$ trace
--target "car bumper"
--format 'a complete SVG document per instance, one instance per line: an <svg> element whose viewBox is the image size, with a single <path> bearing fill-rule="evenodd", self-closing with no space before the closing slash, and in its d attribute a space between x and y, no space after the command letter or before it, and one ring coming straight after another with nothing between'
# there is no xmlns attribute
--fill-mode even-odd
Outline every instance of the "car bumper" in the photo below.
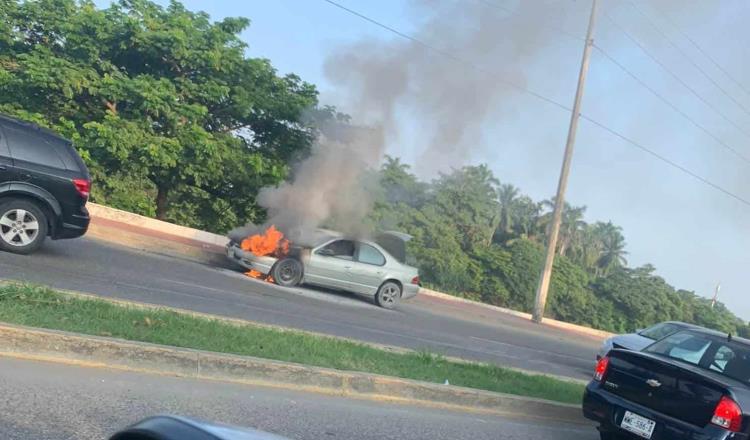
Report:
<svg viewBox="0 0 750 440"><path fill-rule="evenodd" d="M420 288L418 285L409 283L405 283L407 284L404 284L402 295L402 299L407 299L415 297L418 293Z"/></svg>
<svg viewBox="0 0 750 440"><path fill-rule="evenodd" d="M269 274L273 266L277 261L276 258L267 256L259 257L249 252L243 250L234 244L229 244L226 248L228 258L242 267L249 270L255 270L265 275Z"/></svg>
<svg viewBox="0 0 750 440"><path fill-rule="evenodd" d="M90 217L88 211L84 205L78 213L69 215L65 217L65 221L61 221L54 229L51 236L52 239L69 239L81 237L87 232L90 222Z"/></svg>
<svg viewBox="0 0 750 440"><path fill-rule="evenodd" d="M644 406L626 400L603 389L600 384L592 381L586 388L583 398L583 413L585 417L599 423L599 431L604 432L616 432L625 439L643 439L620 428L625 411L629 411L657 422L650 440L729 440L748 440L748 434L732 433L714 425L708 425L704 427L698 427L666 415L655 412Z"/></svg>

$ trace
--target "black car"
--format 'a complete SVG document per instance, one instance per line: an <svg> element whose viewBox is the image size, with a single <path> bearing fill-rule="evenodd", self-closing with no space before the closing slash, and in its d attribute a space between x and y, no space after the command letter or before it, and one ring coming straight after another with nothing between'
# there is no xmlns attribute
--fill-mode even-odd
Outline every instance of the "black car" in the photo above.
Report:
<svg viewBox="0 0 750 440"><path fill-rule="evenodd" d="M586 417L599 423L599 431L603 440L624 439L685 440L747 440L750 436L750 341L705 329L689 329L669 335L639 352L615 349L598 362L594 378L587 387L583 399L583 412Z"/></svg>
<svg viewBox="0 0 750 440"><path fill-rule="evenodd" d="M47 236L56 239L81 237L87 230L90 219L85 207L91 188L91 182L89 172L81 158L73 147L71 142L37 125L0 115L0 249L12 252L25 254L37 250Z"/></svg>

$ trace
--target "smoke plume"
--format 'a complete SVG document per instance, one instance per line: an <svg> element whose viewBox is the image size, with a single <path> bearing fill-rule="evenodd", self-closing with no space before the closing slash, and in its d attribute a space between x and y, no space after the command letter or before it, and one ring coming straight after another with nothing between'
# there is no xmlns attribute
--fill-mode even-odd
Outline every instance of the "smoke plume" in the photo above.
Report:
<svg viewBox="0 0 750 440"><path fill-rule="evenodd" d="M428 0L414 0L409 4L415 20L423 23L414 34L416 38L438 48L442 55L418 42L386 35L385 39L361 41L337 48L325 61L324 70L340 101L337 105L352 116L354 123L368 129L350 127L346 132L320 137L311 155L295 169L294 180L277 187L263 189L258 198L259 205L267 209L270 222L285 230L311 230L333 217L347 221L336 226L352 233L358 233L372 201L362 179L368 168L378 167L387 145L399 144L400 119L407 118L420 129L421 152L414 169L423 178L466 164L482 142L482 132L489 116L498 114L496 107L510 91L505 81L524 86L526 74L520 67L539 50L545 27L539 25L536 10L542 3L522 1L514 5L509 12L492 7L490 2L473 1L451 2ZM546 15L554 15L557 5L545 4ZM565 16L561 9L557 15L558 23L565 24Z"/></svg>

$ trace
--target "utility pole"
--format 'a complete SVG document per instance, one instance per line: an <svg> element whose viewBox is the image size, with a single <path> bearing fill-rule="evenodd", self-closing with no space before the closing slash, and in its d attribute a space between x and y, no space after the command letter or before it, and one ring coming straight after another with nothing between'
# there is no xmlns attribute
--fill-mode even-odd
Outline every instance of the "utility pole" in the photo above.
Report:
<svg viewBox="0 0 750 440"><path fill-rule="evenodd" d="M718 297L720 290L721 285L722 284L718 283L715 289L715 293L712 300L711 304L711 308L713 308L715 305L718 299Z"/></svg>
<svg viewBox="0 0 750 440"><path fill-rule="evenodd" d="M533 317L533 322L542 323L555 255L564 204L564 199L575 142L582 98L590 60L590 55L593 45L593 38L597 12L598 0L593 0L586 38L579 75L574 104L572 111L569 129L562 167L557 190L549 239L544 267L541 273L536 295Z"/></svg>

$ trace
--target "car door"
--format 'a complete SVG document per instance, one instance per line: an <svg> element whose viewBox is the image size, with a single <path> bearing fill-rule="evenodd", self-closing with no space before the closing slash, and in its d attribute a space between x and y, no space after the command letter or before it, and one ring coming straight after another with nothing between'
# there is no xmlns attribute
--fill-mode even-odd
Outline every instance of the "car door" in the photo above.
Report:
<svg viewBox="0 0 750 440"><path fill-rule="evenodd" d="M8 186L8 182L15 180L15 171L14 166L7 143L7 137L4 132L2 123L0 125L0 186L4 184Z"/></svg>
<svg viewBox="0 0 750 440"><path fill-rule="evenodd" d="M305 281L309 283L325 287L331 287L351 291L353 287L350 276L349 271L355 262L355 252L356 248L354 240L336 239L313 250L305 268Z"/></svg>
<svg viewBox="0 0 750 440"><path fill-rule="evenodd" d="M351 267L350 272L353 288L356 292L370 295L374 295L382 282L384 274L384 267L387 261L385 255L376 247L364 242L357 242L356 262Z"/></svg>

